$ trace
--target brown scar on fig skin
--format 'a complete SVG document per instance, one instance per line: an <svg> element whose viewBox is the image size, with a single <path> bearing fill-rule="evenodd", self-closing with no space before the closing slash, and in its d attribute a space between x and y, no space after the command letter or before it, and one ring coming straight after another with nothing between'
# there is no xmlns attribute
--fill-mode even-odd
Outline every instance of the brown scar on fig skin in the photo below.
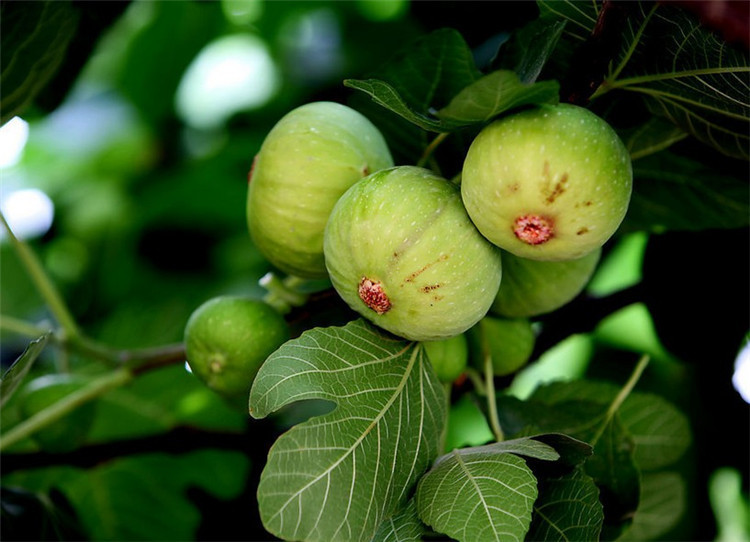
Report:
<svg viewBox="0 0 750 542"><path fill-rule="evenodd" d="M554 236L554 221L550 218L534 214L527 214L518 217L515 221L513 227L513 231L516 237L521 241L530 245L538 245L546 242Z"/></svg>
<svg viewBox="0 0 750 542"><path fill-rule="evenodd" d="M426 294L441 287L443 285L441 284L435 284L431 285L426 285L419 288L419 291Z"/></svg>
<svg viewBox="0 0 750 542"><path fill-rule="evenodd" d="M378 314L383 315L391 309L391 303L388 297L384 291L380 282L371 280L366 277L362 277L358 287L358 293L360 298L367 306Z"/></svg>
<svg viewBox="0 0 750 542"><path fill-rule="evenodd" d="M589 229L586 227L584 227L582 228L576 232L577 235L581 235L585 234L589 232Z"/></svg>
<svg viewBox="0 0 750 542"><path fill-rule="evenodd" d="M405 278L403 282L405 283L409 282L410 283L414 281L417 277L428 269L433 265L442 261L448 260L449 256L444 254L434 261L427 264L418 270L412 273Z"/></svg>
<svg viewBox="0 0 750 542"><path fill-rule="evenodd" d="M567 172L562 174L559 181L558 180L550 190L551 177L549 161L545 160L543 167L543 175L546 181L542 188L542 195L545 196L545 201L547 204L551 204L561 195L566 191L566 186L569 176Z"/></svg>

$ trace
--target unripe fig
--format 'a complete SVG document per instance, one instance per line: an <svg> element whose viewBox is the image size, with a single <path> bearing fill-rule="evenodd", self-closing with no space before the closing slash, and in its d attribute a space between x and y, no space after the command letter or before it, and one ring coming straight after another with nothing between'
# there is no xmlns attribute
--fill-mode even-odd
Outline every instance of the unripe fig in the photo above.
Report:
<svg viewBox="0 0 750 542"><path fill-rule="evenodd" d="M428 170L412 166L400 166L377 172L358 182L343 195L334 208L326 228L324 248L326 263L333 286L350 307L384 329L409 340L422 341L445 339L461 333L473 325L486 314L497 292L501 277L500 251L480 235L466 213L456 187Z"/></svg>
<svg viewBox="0 0 750 542"><path fill-rule="evenodd" d="M568 303L580 293L592 277L600 258L602 248L598 248L583 257L565 261L540 261L517 257L507 252L502 252L503 268L503 281L491 309L492 313L508 317L531 317L551 312Z"/></svg>
<svg viewBox="0 0 750 542"><path fill-rule="evenodd" d="M491 356L494 376L502 376L512 374L522 367L529 360L534 348L536 337L531 324L527 319L510 319L487 316L469 331L472 347L472 365L481 370L484 368L484 356L487 352Z"/></svg>
<svg viewBox="0 0 750 542"><path fill-rule="evenodd" d="M286 273L305 278L325 278L326 274L323 252L323 232L330 212L339 197L355 182L368 174L394 165L391 154L381 133L366 117L349 107L333 102L313 102L290 111L270 131L256 156L250 173L247 209L249 231L256 246L269 261Z"/></svg>
<svg viewBox="0 0 750 542"><path fill-rule="evenodd" d="M436 341L426 341L422 343L426 354L436 374L441 382L449 383L455 381L464 371L468 362L468 344L466 336L463 333L450 338Z"/></svg>
<svg viewBox="0 0 750 542"><path fill-rule="evenodd" d="M629 153L613 129L602 119L585 108L569 104L540 106L504 117L485 127L472 143L465 159L462 174L462 198L469 214L477 227L491 242L515 255L531 259L556 261L579 258L602 246L616 231L628 210L632 187L632 169Z"/></svg>
<svg viewBox="0 0 750 542"><path fill-rule="evenodd" d="M96 402L88 401L52 424L46 426L31 435L31 439L37 443L42 450L52 453L64 453L76 449L84 443L95 418L96 410ZM22 415L27 419L85 386L89 382L88 378L81 375L65 373L40 376L32 380L20 390L19 399L19 405Z"/></svg>
<svg viewBox="0 0 750 542"><path fill-rule="evenodd" d="M261 300L232 296L219 296L206 301L193 312L187 322L184 334L187 362L192 372L210 388L226 398L246 398L256 374L267 357L289 338L288 326L282 316L273 308Z"/></svg>

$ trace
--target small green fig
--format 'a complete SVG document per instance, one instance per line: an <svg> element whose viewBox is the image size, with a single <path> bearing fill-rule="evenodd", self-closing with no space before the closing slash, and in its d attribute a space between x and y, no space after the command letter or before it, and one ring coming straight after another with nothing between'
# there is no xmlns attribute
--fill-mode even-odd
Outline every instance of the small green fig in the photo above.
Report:
<svg viewBox="0 0 750 542"><path fill-rule="evenodd" d="M289 111L270 131L255 158L249 177L247 212L249 232L257 248L273 264L286 273L303 278L326 278L326 273L323 252L323 232L330 212L339 197L355 182L368 174L393 165L393 160L382 134L366 117L349 107L333 102L313 102Z"/></svg>
<svg viewBox="0 0 750 542"><path fill-rule="evenodd" d="M468 213L481 233L499 247L517 256L531 259L555 261L579 258L602 246L617 230L628 209L632 188L632 167L628 151L613 129L601 118L587 109L569 104L539 106L500 119L485 127L471 144L462 169L462 197Z"/></svg>
<svg viewBox="0 0 750 542"><path fill-rule="evenodd" d="M432 341L425 341L422 344L429 360L436 374L441 382L449 383L455 381L464 371L468 362L468 343L465 334L460 334L444 340Z"/></svg>
<svg viewBox="0 0 750 542"><path fill-rule="evenodd" d="M271 306L260 300L234 296L220 296L208 300L199 306L188 319L184 333L187 362L192 372L210 388L226 398L246 398L256 374L267 357L289 338L289 330L284 318Z"/></svg>
<svg viewBox="0 0 750 542"><path fill-rule="evenodd" d="M602 249L599 248L580 258L563 261L540 261L517 257L507 252L502 252L503 268L503 281L491 309L492 313L508 317L531 317L551 312L565 305L578 295L588 283L594 272L599 261Z"/></svg>
<svg viewBox="0 0 750 542"><path fill-rule="evenodd" d="M493 372L494 376L505 376L515 372L528 362L532 354L536 339L532 324L526 319L510 319L487 316L469 331L472 353L472 365L481 370L484 368L484 355L489 354L492 360Z"/></svg>
<svg viewBox="0 0 750 542"><path fill-rule="evenodd" d="M39 430L31 435L32 440L36 442L42 450L52 453L62 453L74 450L81 446L85 441L96 415L96 402L90 401L81 405L57 421ZM19 403L20 411L24 417L29 418L85 386L90 380L85 376L69 373L57 373L37 377L32 380L21 389L19 395Z"/></svg>
<svg viewBox="0 0 750 542"><path fill-rule="evenodd" d="M424 341L445 339L461 333L473 325L486 314L497 293L501 278L500 251L480 235L467 215L456 187L428 170L413 166L399 166L372 174L351 187L336 204L326 227L324 245L325 260L333 286L350 307L382 328L409 340Z"/></svg>

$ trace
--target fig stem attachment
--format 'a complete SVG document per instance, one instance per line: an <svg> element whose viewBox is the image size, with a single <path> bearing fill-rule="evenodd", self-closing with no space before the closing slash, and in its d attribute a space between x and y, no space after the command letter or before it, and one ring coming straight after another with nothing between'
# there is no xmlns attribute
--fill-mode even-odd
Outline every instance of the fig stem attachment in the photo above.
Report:
<svg viewBox="0 0 750 542"><path fill-rule="evenodd" d="M491 428L497 442L502 442L504 439L504 433L500 425L497 407L497 401L494 383L494 371L491 354L485 348L484 357L485 387L486 389L487 405Z"/></svg>
<svg viewBox="0 0 750 542"><path fill-rule="evenodd" d="M268 272L259 280L259 284L269 292L264 298L265 301L274 307L283 314L288 313L292 307L298 307L304 305L307 301L308 296L297 291L293 288L299 283L295 280L282 280L272 272Z"/></svg>
<svg viewBox="0 0 750 542"><path fill-rule="evenodd" d="M10 227L3 213L0 211L0 220L14 249L32 282L52 313L63 329L67 337L72 338L80 336L80 329L59 292L44 270L38 258L28 245L24 241L17 238Z"/></svg>
<svg viewBox="0 0 750 542"><path fill-rule="evenodd" d="M427 146L424 151L422 155L419 159L416 165L419 167L424 167L436 149L450 134L449 132L444 132L437 135Z"/></svg>

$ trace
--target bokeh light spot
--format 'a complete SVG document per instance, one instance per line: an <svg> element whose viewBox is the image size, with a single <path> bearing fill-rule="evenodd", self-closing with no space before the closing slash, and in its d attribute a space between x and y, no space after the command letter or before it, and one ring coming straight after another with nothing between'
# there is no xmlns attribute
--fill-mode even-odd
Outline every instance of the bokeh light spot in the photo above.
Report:
<svg viewBox="0 0 750 542"><path fill-rule="evenodd" d="M212 129L220 127L233 115L242 111L258 108L267 103L276 92L279 79L275 65L264 42L255 36L245 35L233 35L220 38L207 45L198 55L187 69L177 90L176 101L177 112L186 123L192 127L200 129Z"/></svg>

